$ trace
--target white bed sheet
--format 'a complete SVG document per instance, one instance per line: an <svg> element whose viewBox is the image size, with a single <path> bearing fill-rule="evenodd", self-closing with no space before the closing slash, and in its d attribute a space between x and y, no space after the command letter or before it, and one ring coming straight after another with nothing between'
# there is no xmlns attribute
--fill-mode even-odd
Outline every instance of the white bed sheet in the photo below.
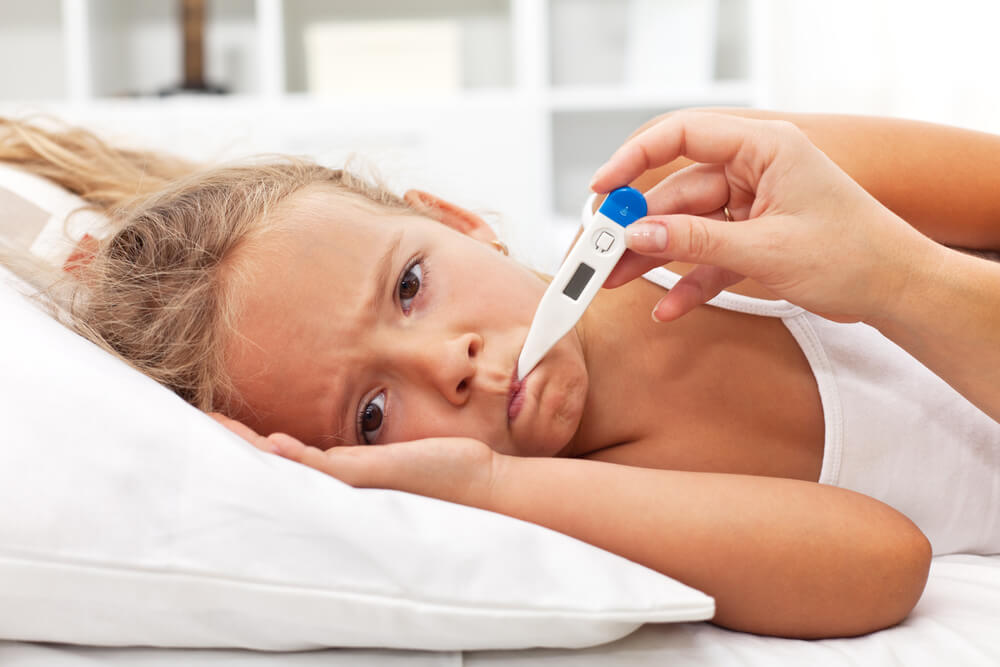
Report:
<svg viewBox="0 0 1000 667"><path fill-rule="evenodd" d="M1000 666L1000 556L951 555L933 559L929 582L921 601L902 625L859 638L812 641L769 638L730 632L705 623L649 624L622 640L589 649L456 652L418 652L379 650L336 649L298 653L269 653L233 650L195 650L138 648L107 648L0 641L0 665L7 667L91 667L101 665L140 667L179 665L186 667L246 667L279 665L291 667L522 667L529 665L588 667L627 667L704 665L749 667L874 665L927 666Z"/></svg>

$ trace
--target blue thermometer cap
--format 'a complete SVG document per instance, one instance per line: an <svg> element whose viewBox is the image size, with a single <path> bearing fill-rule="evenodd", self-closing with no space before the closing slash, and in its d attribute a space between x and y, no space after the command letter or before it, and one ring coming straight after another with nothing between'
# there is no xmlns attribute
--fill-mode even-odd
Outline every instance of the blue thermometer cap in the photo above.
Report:
<svg viewBox="0 0 1000 667"><path fill-rule="evenodd" d="M622 187L611 192L599 208L599 212L606 217L624 227L641 218L646 216L647 206L644 196L636 189L629 187Z"/></svg>

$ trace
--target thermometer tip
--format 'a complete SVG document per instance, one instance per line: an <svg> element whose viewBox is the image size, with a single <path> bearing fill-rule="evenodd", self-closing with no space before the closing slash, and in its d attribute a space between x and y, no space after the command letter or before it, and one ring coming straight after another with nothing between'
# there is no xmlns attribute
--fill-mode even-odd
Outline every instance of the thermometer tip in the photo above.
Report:
<svg viewBox="0 0 1000 667"><path fill-rule="evenodd" d="M534 367L537 363L537 360L532 361L526 358L523 352L518 361L515 376L517 381L521 382Z"/></svg>

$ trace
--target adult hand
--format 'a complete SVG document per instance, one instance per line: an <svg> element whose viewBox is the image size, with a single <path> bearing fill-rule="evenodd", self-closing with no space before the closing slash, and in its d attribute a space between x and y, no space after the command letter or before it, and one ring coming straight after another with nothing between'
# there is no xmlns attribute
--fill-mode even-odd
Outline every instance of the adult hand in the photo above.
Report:
<svg viewBox="0 0 1000 667"><path fill-rule="evenodd" d="M259 449L301 463L356 487L394 489L478 507L486 506L499 459L504 456L495 452L484 443L470 438L435 438L382 445L352 446L338 446L323 450L307 445L287 434L275 433L265 437L244 424L217 413L211 413L211 417Z"/></svg>
<svg viewBox="0 0 1000 667"><path fill-rule="evenodd" d="M745 277L751 277L778 296L831 319L842 321L866 321L885 316L906 288L914 268L932 260L941 249L869 195L792 124L784 121L763 121L715 113L690 111L675 113L626 142L595 175L591 187L601 193L626 184L644 172L685 155L696 163L671 175L645 193L651 215L627 228L628 251L606 282L606 287L618 286L665 262L677 260L699 264L659 302L653 312L657 320L674 320ZM724 220L723 210L728 210L733 221Z"/></svg>

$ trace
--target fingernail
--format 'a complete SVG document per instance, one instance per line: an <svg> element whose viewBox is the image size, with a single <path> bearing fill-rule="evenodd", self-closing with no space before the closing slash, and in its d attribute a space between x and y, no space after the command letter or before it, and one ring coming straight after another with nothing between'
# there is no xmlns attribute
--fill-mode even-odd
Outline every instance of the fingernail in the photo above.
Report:
<svg viewBox="0 0 1000 667"><path fill-rule="evenodd" d="M667 245L667 235L666 228L660 224L639 222L629 225L626 229L626 246L638 252L659 252L665 250Z"/></svg>
<svg viewBox="0 0 1000 667"><path fill-rule="evenodd" d="M589 187L592 191L595 183L597 183L604 175L607 169L607 163L598 168L592 178Z"/></svg>
<svg viewBox="0 0 1000 667"><path fill-rule="evenodd" d="M655 306L651 313L651 317L653 321L657 323L661 323L662 321L657 316L657 309Z"/></svg>

